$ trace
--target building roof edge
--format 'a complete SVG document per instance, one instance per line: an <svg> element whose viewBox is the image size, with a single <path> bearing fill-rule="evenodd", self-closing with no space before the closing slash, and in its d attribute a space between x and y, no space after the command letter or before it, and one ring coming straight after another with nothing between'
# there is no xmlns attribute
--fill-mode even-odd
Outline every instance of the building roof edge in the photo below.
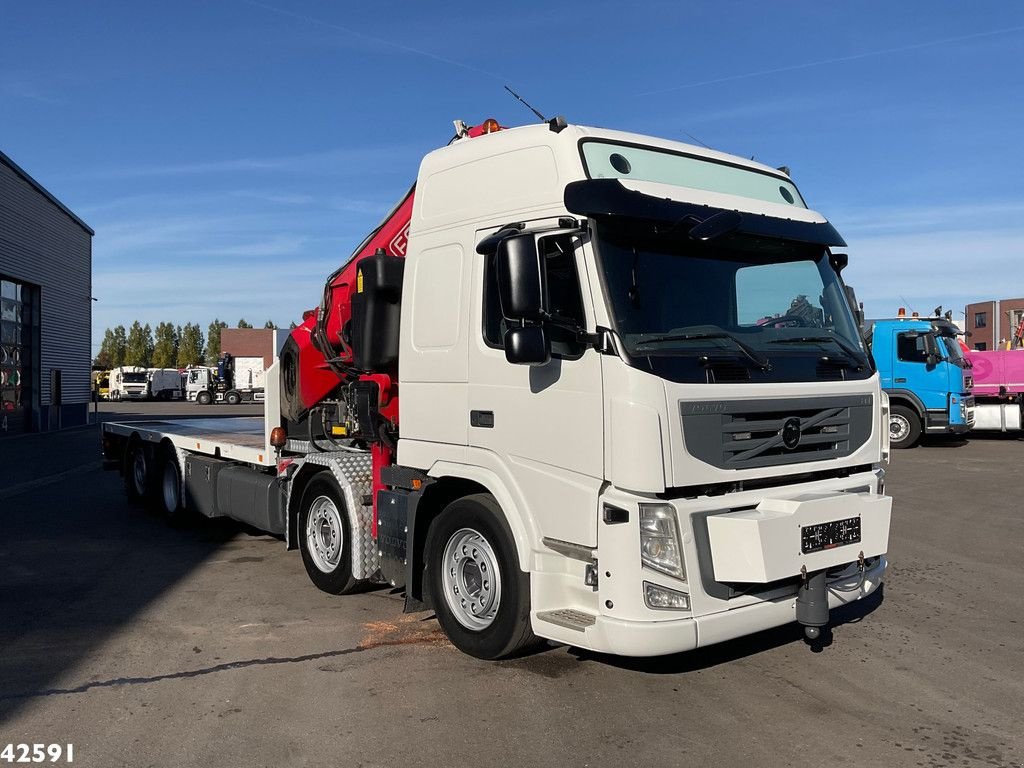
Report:
<svg viewBox="0 0 1024 768"><path fill-rule="evenodd" d="M4 152L0 151L0 162L11 168L15 173L26 181L91 236L95 236L95 231L43 186L9 157Z"/></svg>

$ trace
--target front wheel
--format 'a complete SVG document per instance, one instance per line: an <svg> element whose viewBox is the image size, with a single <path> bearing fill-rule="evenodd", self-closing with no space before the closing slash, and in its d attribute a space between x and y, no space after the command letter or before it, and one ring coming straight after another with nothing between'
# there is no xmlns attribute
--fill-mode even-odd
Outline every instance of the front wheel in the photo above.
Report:
<svg viewBox="0 0 1024 768"><path fill-rule="evenodd" d="M206 391L202 391L197 394L196 402L201 405L207 405L211 404L212 400L212 396L210 392Z"/></svg>
<svg viewBox="0 0 1024 768"><path fill-rule="evenodd" d="M530 624L530 600L529 575L519 570L513 538L497 502L489 495L479 494L455 500L445 508L429 530L426 543L427 575L432 602L440 625L454 645L468 655L489 660L510 656L535 640Z"/></svg>
<svg viewBox="0 0 1024 768"><path fill-rule="evenodd" d="M299 544L304 567L310 579L317 588L331 594L342 594L354 590L358 583L352 574L351 548L353 543L342 496L337 484L328 473L320 473L311 480L302 497L299 516Z"/></svg>
<svg viewBox="0 0 1024 768"><path fill-rule="evenodd" d="M912 448L920 438L922 429L921 422L916 412L906 406L892 406L890 413L889 426L891 447L897 449Z"/></svg>

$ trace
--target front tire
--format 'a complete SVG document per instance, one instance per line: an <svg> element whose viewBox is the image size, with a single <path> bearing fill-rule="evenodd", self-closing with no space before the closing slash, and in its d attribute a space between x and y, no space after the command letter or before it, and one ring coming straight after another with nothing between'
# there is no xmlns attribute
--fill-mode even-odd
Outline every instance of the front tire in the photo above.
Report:
<svg viewBox="0 0 1024 768"><path fill-rule="evenodd" d="M207 405L211 404L212 400L212 395L207 391L202 391L197 394L196 402L201 405Z"/></svg>
<svg viewBox="0 0 1024 768"><path fill-rule="evenodd" d="M905 406L893 406L890 411L890 420L889 424L891 448L900 449L910 448L917 444L921 436L922 428L920 419L915 411Z"/></svg>
<svg viewBox="0 0 1024 768"><path fill-rule="evenodd" d="M351 548L354 544L342 495L332 476L322 471L312 479L304 491L301 502L298 523L298 533L301 555L307 575L318 589L331 594L342 594L353 591L359 582L352 575Z"/></svg>
<svg viewBox="0 0 1024 768"><path fill-rule="evenodd" d="M445 508L430 528L426 541L427 575L431 599L440 625L453 644L463 652L480 659L491 660L511 656L536 640L531 630L529 575L519 570L514 541L497 501L486 493L455 500Z"/></svg>

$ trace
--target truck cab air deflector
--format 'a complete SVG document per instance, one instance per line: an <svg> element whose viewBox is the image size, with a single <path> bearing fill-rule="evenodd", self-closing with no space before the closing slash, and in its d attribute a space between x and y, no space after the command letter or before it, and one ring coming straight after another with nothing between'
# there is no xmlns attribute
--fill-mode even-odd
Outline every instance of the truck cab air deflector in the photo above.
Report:
<svg viewBox="0 0 1024 768"><path fill-rule="evenodd" d="M690 216L702 222L726 209L660 198L627 189L618 179L591 179L567 183L564 195L564 204L569 212L585 216L596 217L609 216L671 222L677 222ZM750 235L774 238L782 240L830 246L845 247L847 243L829 222L804 222L741 211L742 219L735 231Z"/></svg>

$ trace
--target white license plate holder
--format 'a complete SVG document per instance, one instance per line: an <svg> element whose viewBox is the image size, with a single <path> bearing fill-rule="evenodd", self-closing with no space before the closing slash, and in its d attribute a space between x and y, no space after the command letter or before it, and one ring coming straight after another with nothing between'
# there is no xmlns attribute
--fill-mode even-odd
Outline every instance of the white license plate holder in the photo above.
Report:
<svg viewBox="0 0 1024 768"><path fill-rule="evenodd" d="M827 492L802 494L793 497L765 499L754 509L708 516L707 521L715 577L716 581L766 583L797 575L803 567L809 572L830 568L857 560L860 553L869 558L887 552L892 497L868 493Z"/></svg>

